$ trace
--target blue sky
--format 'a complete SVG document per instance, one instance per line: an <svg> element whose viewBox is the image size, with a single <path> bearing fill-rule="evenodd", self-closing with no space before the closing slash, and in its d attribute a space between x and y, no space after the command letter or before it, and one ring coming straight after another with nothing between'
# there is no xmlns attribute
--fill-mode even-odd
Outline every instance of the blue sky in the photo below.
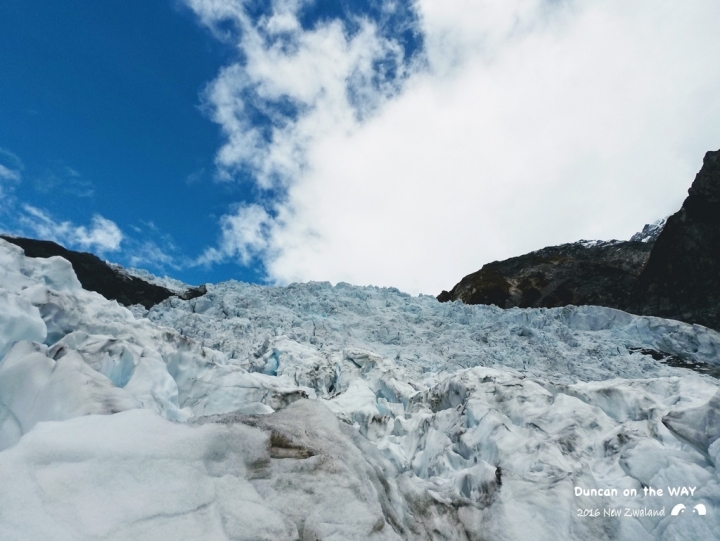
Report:
<svg viewBox="0 0 720 541"><path fill-rule="evenodd" d="M171 2L73 0L68 2L32 0L0 3L0 146L23 161L22 180L13 190L20 202L44 209L56 219L85 225L96 213L111 219L139 243L151 240L175 256L199 253L217 232L216 217L225 212L228 202L248 197L249 186L236 183L212 184L213 158L221 139L218 128L200 112L200 90L235 53L232 48L218 41L196 23L189 9ZM184 269L183 276L192 281L213 279L235 273L246 280L259 278L254 269L233 267L228 269ZM126 263L129 253L105 253ZM4 215L4 225L13 227L13 216Z"/></svg>
<svg viewBox="0 0 720 541"><path fill-rule="evenodd" d="M71 248L92 251L110 260L197 283L233 278L264 283L322 280L393 286L415 293L437 293L489 261L580 238L623 238L678 208L706 150L720 148L720 71L715 55L720 43L712 22L720 16L717 1L693 0L680 6L657 2L514 0L502 3L460 0L375 1L107 0L0 2L0 230L57 240Z"/></svg>

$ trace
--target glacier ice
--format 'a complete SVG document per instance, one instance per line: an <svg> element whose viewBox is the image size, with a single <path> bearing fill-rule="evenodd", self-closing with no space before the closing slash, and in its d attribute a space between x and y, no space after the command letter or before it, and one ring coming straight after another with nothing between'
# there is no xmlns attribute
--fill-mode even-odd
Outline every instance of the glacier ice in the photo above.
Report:
<svg viewBox="0 0 720 541"><path fill-rule="evenodd" d="M27 259L19 248L0 240L0 495L0 539L289 539L667 540L720 538L720 491L720 395L714 370L720 367L720 334L703 327L592 306L521 310L438 302L429 296L412 297L393 289L310 283L277 288L230 282L209 286L207 295L187 301L172 297L149 310L130 310L82 289L65 259ZM664 516L578 516L579 509L665 509ZM692 496L644 496L644 487L696 486ZM706 516L669 516L676 503L706 506ZM574 487L618 490L617 496L575 496Z"/></svg>

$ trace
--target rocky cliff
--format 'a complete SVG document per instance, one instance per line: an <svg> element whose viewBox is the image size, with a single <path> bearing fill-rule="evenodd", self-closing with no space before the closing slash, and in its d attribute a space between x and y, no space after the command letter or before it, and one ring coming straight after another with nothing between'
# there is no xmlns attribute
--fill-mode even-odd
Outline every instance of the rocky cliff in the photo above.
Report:
<svg viewBox="0 0 720 541"><path fill-rule="evenodd" d="M720 329L720 150L705 154L703 166L697 175L680 210L669 218L665 227L656 242L633 290L630 311L640 314L660 316L703 325L715 329Z"/></svg>
<svg viewBox="0 0 720 541"><path fill-rule="evenodd" d="M149 309L156 304L176 294L168 289L157 285L148 283L141 279L121 272L113 268L93 254L68 250L54 242L48 241L6 236L0 236L3 239L22 248L27 257L44 258L55 256L61 256L71 263L79 281L84 289L96 292L111 300L115 300L126 306L140 304Z"/></svg>
<svg viewBox="0 0 720 541"><path fill-rule="evenodd" d="M444 291L437 299L443 302L450 300L461 300L467 304L494 304L502 308L555 307L569 305L598 305L627 310L632 288L648 259L652 246L651 242L630 241L626 242L615 241L611 242L581 242L551 247L503 261L486 264L478 271L465 277L449 292Z"/></svg>
<svg viewBox="0 0 720 541"><path fill-rule="evenodd" d="M502 308L521 307L553 307L569 305L598 305L621 309L638 314L660 316L720 329L720 151L706 153L703 166L698 174L680 211L670 217L664 227L659 223L648 226L630 241L584 241L547 248L503 261L486 264L478 271L465 277L450 291L444 291L437 297L441 302L460 300L467 304L494 304Z"/></svg>

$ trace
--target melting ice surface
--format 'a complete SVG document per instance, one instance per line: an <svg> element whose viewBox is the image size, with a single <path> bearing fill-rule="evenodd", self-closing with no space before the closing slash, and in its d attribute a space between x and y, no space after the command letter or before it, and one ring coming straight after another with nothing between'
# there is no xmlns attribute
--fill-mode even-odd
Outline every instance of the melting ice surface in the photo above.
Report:
<svg viewBox="0 0 720 541"><path fill-rule="evenodd" d="M186 302L173 297L149 311L124 308L82 288L65 259L26 259L20 249L0 240L0 540L363 540L367 539L580 540L643 540L718 539L720 530L720 480L715 466L720 456L720 397L717 379L676 365L720 367L720 335L703 327L596 307L520 310L437 302L433 297L412 297L393 289L312 283L272 288L229 282L209 287L209 294ZM696 486L692 496L623 497L622 491L647 487ZM664 516L604 516L605 509L665 509ZM618 497L575 497L575 487L617 490ZM691 509L704 504L707 514L669 515L678 502ZM578 516L584 509L600 509L600 517Z"/></svg>

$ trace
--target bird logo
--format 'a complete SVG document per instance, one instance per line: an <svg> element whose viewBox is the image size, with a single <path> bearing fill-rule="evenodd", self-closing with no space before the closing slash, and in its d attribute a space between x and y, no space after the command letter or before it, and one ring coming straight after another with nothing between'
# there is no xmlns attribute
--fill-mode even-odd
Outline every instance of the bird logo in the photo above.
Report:
<svg viewBox="0 0 720 541"><path fill-rule="evenodd" d="M677 516L680 514L685 512L686 507L684 504L680 503L680 504L675 505L671 512L671 516Z"/></svg>
<svg viewBox="0 0 720 541"><path fill-rule="evenodd" d="M684 504L681 503L674 506L671 512L671 516L677 516L685 513L686 507ZM693 514L703 516L707 514L706 506L703 504L698 504L692 508Z"/></svg>

